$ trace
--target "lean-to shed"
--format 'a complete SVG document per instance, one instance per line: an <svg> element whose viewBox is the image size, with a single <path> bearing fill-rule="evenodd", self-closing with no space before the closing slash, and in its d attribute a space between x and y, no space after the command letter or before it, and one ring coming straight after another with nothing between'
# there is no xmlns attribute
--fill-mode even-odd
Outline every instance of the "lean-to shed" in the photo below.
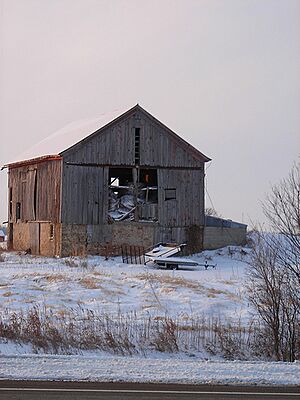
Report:
<svg viewBox="0 0 300 400"><path fill-rule="evenodd" d="M125 111L117 111L94 120L71 124L41 142L20 160L5 165L8 169L9 227L8 239L10 248L17 250L29 250L33 254L66 256L70 255L99 254L103 246L136 245L148 247L157 242L187 242L189 252L201 251L203 244L204 208L204 164L210 159L185 141L140 106L137 105Z"/></svg>

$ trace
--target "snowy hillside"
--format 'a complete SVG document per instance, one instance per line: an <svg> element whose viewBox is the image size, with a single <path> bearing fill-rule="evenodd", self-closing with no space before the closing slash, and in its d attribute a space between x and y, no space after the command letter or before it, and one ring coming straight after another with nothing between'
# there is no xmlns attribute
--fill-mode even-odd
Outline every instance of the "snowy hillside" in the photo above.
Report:
<svg viewBox="0 0 300 400"><path fill-rule="evenodd" d="M216 268L207 270L203 267L181 269L176 271L164 270L146 265L124 265L119 257L107 261L102 257L56 259L44 258L27 255L19 255L15 253L2 253L0 265L0 308L9 312L27 309L35 305L48 308L58 313L67 308L82 307L115 315L120 313L135 312L141 315L170 316L170 317L187 314L196 316L209 315L245 320L249 319L249 308L245 299L244 290L247 249L229 247L214 251L206 251L191 258L203 264L206 260L211 264L216 264Z"/></svg>

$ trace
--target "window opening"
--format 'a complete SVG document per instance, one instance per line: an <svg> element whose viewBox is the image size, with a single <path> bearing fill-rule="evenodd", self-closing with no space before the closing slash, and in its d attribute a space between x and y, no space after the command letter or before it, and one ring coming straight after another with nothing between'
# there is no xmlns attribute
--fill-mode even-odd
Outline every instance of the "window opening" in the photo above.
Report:
<svg viewBox="0 0 300 400"><path fill-rule="evenodd" d="M109 188L108 205L108 218L109 222L120 221L126 219L133 220L133 212L135 208L134 197L134 193L133 174L131 168L109 168L109 180L108 184Z"/></svg>
<svg viewBox="0 0 300 400"><path fill-rule="evenodd" d="M50 236L49 234L50 240L52 240L54 239L54 225L52 224L50 224Z"/></svg>
<svg viewBox="0 0 300 400"><path fill-rule="evenodd" d="M171 200L176 199L176 189L172 189L174 188L170 189L165 189L165 200Z"/></svg>
<svg viewBox="0 0 300 400"><path fill-rule="evenodd" d="M12 219L13 209L12 193L12 189L10 186L9 193L9 217L10 221Z"/></svg>
<svg viewBox="0 0 300 400"><path fill-rule="evenodd" d="M140 128L135 128L135 165L139 165L140 163Z"/></svg>
<svg viewBox="0 0 300 400"><path fill-rule="evenodd" d="M37 216L37 175L35 171L34 180L34 195L33 212L33 219L36 220Z"/></svg>
<svg viewBox="0 0 300 400"><path fill-rule="evenodd" d="M119 221L141 221L157 221L158 217L158 202L157 169L121 168L109 168L109 188L108 221L111 223Z"/></svg>
<svg viewBox="0 0 300 400"><path fill-rule="evenodd" d="M21 218L21 204L22 203L18 202L16 204L16 220L20 220Z"/></svg>

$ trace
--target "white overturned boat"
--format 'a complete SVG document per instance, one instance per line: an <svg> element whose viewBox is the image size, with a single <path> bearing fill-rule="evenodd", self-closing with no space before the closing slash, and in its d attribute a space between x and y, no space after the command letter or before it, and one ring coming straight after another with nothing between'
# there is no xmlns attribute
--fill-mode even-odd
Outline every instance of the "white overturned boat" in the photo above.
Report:
<svg viewBox="0 0 300 400"><path fill-rule="evenodd" d="M171 257L173 256L181 251L185 244L179 244L158 243L150 250L145 253L145 264L151 261L157 265L169 269L178 269L179 266L198 266L199 264L195 261L189 259L178 257Z"/></svg>

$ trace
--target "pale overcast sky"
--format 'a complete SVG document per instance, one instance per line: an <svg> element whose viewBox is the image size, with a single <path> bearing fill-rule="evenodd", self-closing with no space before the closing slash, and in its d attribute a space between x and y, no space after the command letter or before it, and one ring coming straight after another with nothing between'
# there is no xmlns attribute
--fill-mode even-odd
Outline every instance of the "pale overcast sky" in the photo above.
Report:
<svg viewBox="0 0 300 400"><path fill-rule="evenodd" d="M226 218L247 222L263 220L260 204L271 184L286 176L294 161L299 161L300 139L300 0L39 0L0 0L1 9L0 22L0 163L5 163L68 123L85 118L92 118L119 107L138 103L213 160L207 167L207 188L215 208ZM6 201L6 170L0 173L0 221L7 220Z"/></svg>

